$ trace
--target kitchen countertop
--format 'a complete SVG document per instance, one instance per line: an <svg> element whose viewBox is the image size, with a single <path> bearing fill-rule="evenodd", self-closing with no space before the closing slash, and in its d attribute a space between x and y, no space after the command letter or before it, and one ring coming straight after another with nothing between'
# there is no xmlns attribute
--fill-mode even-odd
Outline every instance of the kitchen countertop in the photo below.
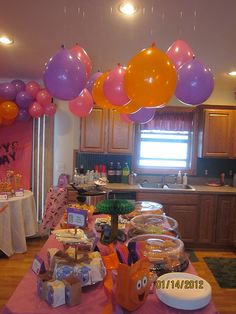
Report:
<svg viewBox="0 0 236 314"><path fill-rule="evenodd" d="M106 189L111 190L117 192L133 192L131 191L138 192L146 192L167 193L185 193L189 194L189 193L210 194L231 194L236 195L236 187L228 186L222 186L216 187L204 185L190 185L196 190L183 190L165 189L147 188L143 188L138 184L132 185L121 183L109 183L106 185Z"/></svg>

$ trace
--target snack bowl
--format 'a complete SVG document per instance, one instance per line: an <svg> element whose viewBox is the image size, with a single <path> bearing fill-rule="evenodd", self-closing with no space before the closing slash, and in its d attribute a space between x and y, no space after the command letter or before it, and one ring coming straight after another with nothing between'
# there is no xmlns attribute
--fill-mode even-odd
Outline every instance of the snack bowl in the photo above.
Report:
<svg viewBox="0 0 236 314"><path fill-rule="evenodd" d="M150 234L142 234L144 235L139 235L128 240L127 245L130 250L135 250L139 258L147 257L149 261L152 265L151 270L159 275L170 272L176 271L176 272L185 270L188 266L189 262L187 255L185 252L184 245L183 241L175 237L170 236L166 235Z"/></svg>
<svg viewBox="0 0 236 314"><path fill-rule="evenodd" d="M164 214L163 215L151 214L144 214L136 216L130 220L130 229L127 236L131 237L142 234L152 234L167 235L177 237L179 237L178 230L178 222L174 219Z"/></svg>

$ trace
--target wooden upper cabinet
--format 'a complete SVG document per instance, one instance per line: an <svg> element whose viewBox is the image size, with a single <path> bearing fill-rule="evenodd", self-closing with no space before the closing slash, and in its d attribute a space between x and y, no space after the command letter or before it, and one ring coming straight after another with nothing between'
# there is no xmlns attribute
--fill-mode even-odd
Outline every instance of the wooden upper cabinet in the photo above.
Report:
<svg viewBox="0 0 236 314"><path fill-rule="evenodd" d="M128 123L121 119L120 114L115 111L113 109L109 111L108 137L108 152L113 153L132 153L133 147L133 136L134 134L133 129L133 125L132 123Z"/></svg>
<svg viewBox="0 0 236 314"><path fill-rule="evenodd" d="M104 152L105 150L105 131L107 119L107 111L103 109L98 107L94 107L91 113L87 116L81 119L80 142L80 151L83 152Z"/></svg>
<svg viewBox="0 0 236 314"><path fill-rule="evenodd" d="M94 107L93 111L86 117L81 119L80 147L80 152L87 152L110 153L132 153L133 147L133 142L134 130L133 124L127 123L120 118L120 114L113 110L108 110L98 107Z"/></svg>
<svg viewBox="0 0 236 314"><path fill-rule="evenodd" d="M230 110L204 109L204 118L202 151L203 157L232 157L232 144L233 136L232 138L233 123L233 119L234 111Z"/></svg>
<svg viewBox="0 0 236 314"><path fill-rule="evenodd" d="M234 110L233 115L233 126L232 141L232 158L236 158L236 110Z"/></svg>

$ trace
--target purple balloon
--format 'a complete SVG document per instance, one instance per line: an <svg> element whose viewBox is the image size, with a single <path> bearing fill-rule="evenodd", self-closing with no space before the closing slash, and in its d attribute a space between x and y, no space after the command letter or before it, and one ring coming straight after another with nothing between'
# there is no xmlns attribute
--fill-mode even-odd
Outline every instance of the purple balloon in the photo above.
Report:
<svg viewBox="0 0 236 314"><path fill-rule="evenodd" d="M84 64L78 59L72 55L70 51L62 47L48 62L45 69L43 78L45 86L52 96L62 100L71 100L76 98L81 92L85 86L86 78L86 73Z"/></svg>
<svg viewBox="0 0 236 314"><path fill-rule="evenodd" d="M93 74L92 74L87 81L86 84L85 88L89 91L92 96L92 90L95 82L98 78L99 77L104 73L101 72L97 72Z"/></svg>
<svg viewBox="0 0 236 314"><path fill-rule="evenodd" d="M16 96L17 92L16 87L11 83L2 83L0 86L0 98L4 100L14 100Z"/></svg>
<svg viewBox="0 0 236 314"><path fill-rule="evenodd" d="M147 108L143 107L136 112L128 115L128 118L133 121L133 122L143 124L141 123L146 123L152 120L154 117L156 110L156 108Z"/></svg>
<svg viewBox="0 0 236 314"><path fill-rule="evenodd" d="M177 72L178 77L176 90L175 95L180 101L186 104L195 105L201 104L209 98L214 88L214 80L213 75L210 69L199 60L198 59L194 59L182 65Z"/></svg>
<svg viewBox="0 0 236 314"><path fill-rule="evenodd" d="M13 80L12 82L11 80L11 85L12 83L15 87L17 91L17 93L21 91L24 91L26 86L24 82L21 80Z"/></svg>
<svg viewBox="0 0 236 314"><path fill-rule="evenodd" d="M19 108L26 109L28 108L33 101L33 99L31 95L25 91L20 91L22 92L18 92L16 96L16 103L18 104Z"/></svg>
<svg viewBox="0 0 236 314"><path fill-rule="evenodd" d="M27 110L25 109L20 109L17 117L17 121L25 122L30 120L28 119L32 118L31 117Z"/></svg>

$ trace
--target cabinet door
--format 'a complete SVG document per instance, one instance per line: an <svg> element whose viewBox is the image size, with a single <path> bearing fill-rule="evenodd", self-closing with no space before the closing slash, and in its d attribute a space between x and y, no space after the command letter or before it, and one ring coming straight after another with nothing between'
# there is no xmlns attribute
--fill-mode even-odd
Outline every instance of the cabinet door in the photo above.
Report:
<svg viewBox="0 0 236 314"><path fill-rule="evenodd" d="M105 131L107 116L107 111L102 108L96 107L95 107L89 115L81 119L80 145L80 151L83 152L105 152Z"/></svg>
<svg viewBox="0 0 236 314"><path fill-rule="evenodd" d="M234 110L233 115L233 124L232 139L232 151L231 156L232 158L236 158L236 110Z"/></svg>
<svg viewBox="0 0 236 314"><path fill-rule="evenodd" d="M114 110L113 109L109 111L108 137L108 152L113 153L132 153L133 149L133 134L134 134L133 130L134 128L133 123L128 123L121 119L120 114Z"/></svg>
<svg viewBox="0 0 236 314"><path fill-rule="evenodd" d="M235 197L233 196L221 195L223 196L218 196L218 206L217 211L216 224L215 241L217 244L221 244L232 245L234 241L235 232L234 227L235 229L235 205L236 207Z"/></svg>
<svg viewBox="0 0 236 314"><path fill-rule="evenodd" d="M202 195L200 198L200 208L199 229L199 234L198 239L199 243L211 244L214 240L215 227L216 219L217 196L213 195Z"/></svg>
<svg viewBox="0 0 236 314"><path fill-rule="evenodd" d="M203 157L230 157L230 152L232 143L231 142L232 137L231 130L232 126L233 110L221 110L207 109L203 111L205 120L204 124L203 145Z"/></svg>
<svg viewBox="0 0 236 314"><path fill-rule="evenodd" d="M170 205L168 209L168 213L170 217L174 218L178 223L180 235L181 239L186 243L196 243L198 238L199 219L198 218L198 206L196 205Z"/></svg>

